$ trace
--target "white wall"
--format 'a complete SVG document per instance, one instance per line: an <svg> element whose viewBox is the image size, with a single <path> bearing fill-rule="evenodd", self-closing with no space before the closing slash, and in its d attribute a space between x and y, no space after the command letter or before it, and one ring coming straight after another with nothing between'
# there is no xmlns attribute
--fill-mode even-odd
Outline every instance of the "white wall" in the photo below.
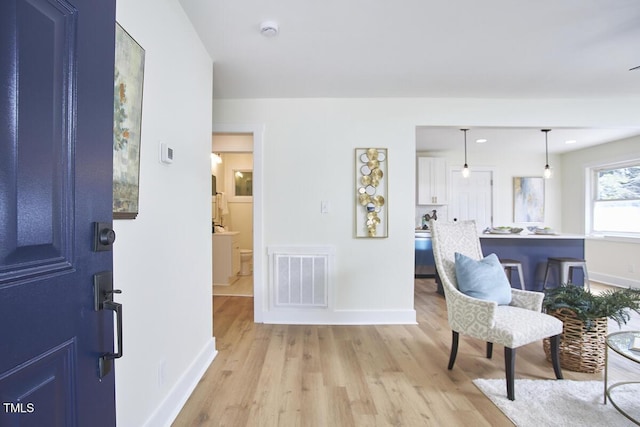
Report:
<svg viewBox="0 0 640 427"><path fill-rule="evenodd" d="M579 233L584 233L586 229L585 220L585 168L592 166L596 163L603 163L621 161L633 159L640 159L640 137L634 137L597 146L565 154L562 159L563 169L562 205L563 209L563 225L568 232ZM640 288L640 241L623 240L614 238L591 238L586 241L585 246L590 278L603 282L627 287L631 286Z"/></svg>
<svg viewBox="0 0 640 427"><path fill-rule="evenodd" d="M158 426L167 425L216 352L212 333L210 206L210 140L211 134L212 62L176 0L117 0L117 20L146 51L142 126L139 216L134 220L116 220L114 226L118 238L114 246L114 285L123 291L117 298L124 306L124 357L116 362L117 423L121 427ZM174 163L169 166L159 163L159 145L162 140L174 149Z"/></svg>
<svg viewBox="0 0 640 427"><path fill-rule="evenodd" d="M327 244L336 246L335 304L338 311L375 313L376 317L387 311L402 313L413 309L413 230L415 219L415 126L419 125L560 127L611 127L636 125L640 99L617 100L601 99L576 101L559 99L544 100L470 99L239 99L214 101L214 123L237 124L264 123L264 200L264 245L308 245ZM388 179L389 239L354 239L354 148L371 146L389 148ZM520 172L503 167L505 192L503 206L510 206L511 189L509 176ZM551 207L550 225L563 224L555 207ZM331 208L329 214L320 214L320 200L329 200ZM534 166L523 168L523 174L539 174L539 160ZM558 201L558 191L555 187L547 200ZM267 283L268 270L265 265L264 276L257 281ZM502 215L497 221L508 222L508 215ZM266 248L254 248L254 253ZM562 167L557 164L556 175Z"/></svg>

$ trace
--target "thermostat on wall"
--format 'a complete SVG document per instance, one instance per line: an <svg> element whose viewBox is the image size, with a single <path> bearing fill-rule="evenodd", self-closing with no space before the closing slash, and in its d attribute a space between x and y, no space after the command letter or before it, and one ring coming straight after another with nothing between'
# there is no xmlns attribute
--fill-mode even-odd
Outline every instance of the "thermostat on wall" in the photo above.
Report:
<svg viewBox="0 0 640 427"><path fill-rule="evenodd" d="M173 149L170 147L165 143L161 143L161 162L169 164L173 162Z"/></svg>

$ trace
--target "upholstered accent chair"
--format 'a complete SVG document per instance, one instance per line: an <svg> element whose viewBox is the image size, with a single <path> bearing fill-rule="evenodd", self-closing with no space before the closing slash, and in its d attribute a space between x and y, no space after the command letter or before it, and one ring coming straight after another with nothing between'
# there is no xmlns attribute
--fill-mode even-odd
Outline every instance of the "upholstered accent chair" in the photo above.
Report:
<svg viewBox="0 0 640 427"><path fill-rule="evenodd" d="M494 342L504 346L507 396L509 400L515 400L514 379L516 348L550 336L553 368L557 379L562 379L558 353L560 335L563 329L562 321L541 312L544 293L515 289L511 289L511 301L509 305L499 305L495 302L473 298L459 291L456 279L455 252L477 260L483 259L478 232L474 221L461 221L455 222L431 221L432 242L436 267L445 292L448 322L452 330L452 343L448 370L453 368L457 353L459 334L467 335L487 342L486 357L491 359Z"/></svg>

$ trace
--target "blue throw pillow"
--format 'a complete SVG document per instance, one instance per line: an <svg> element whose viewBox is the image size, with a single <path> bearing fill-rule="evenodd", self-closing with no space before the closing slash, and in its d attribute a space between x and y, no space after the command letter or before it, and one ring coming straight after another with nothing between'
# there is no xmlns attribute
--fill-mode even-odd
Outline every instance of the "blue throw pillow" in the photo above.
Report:
<svg viewBox="0 0 640 427"><path fill-rule="evenodd" d="M456 252L455 255L455 268L458 285L459 290L469 296L483 300L494 301L501 305L508 305L511 301L511 287L498 258L495 254L491 254L480 260L476 260Z"/></svg>

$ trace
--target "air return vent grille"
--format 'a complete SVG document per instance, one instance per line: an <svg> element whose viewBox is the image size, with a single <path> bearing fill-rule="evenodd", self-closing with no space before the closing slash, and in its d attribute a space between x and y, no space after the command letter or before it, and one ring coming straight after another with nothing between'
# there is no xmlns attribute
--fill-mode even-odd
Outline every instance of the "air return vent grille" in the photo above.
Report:
<svg viewBox="0 0 640 427"><path fill-rule="evenodd" d="M329 297L331 262L333 247L270 247L268 252L270 260L270 291L274 307L307 308L329 308Z"/></svg>

